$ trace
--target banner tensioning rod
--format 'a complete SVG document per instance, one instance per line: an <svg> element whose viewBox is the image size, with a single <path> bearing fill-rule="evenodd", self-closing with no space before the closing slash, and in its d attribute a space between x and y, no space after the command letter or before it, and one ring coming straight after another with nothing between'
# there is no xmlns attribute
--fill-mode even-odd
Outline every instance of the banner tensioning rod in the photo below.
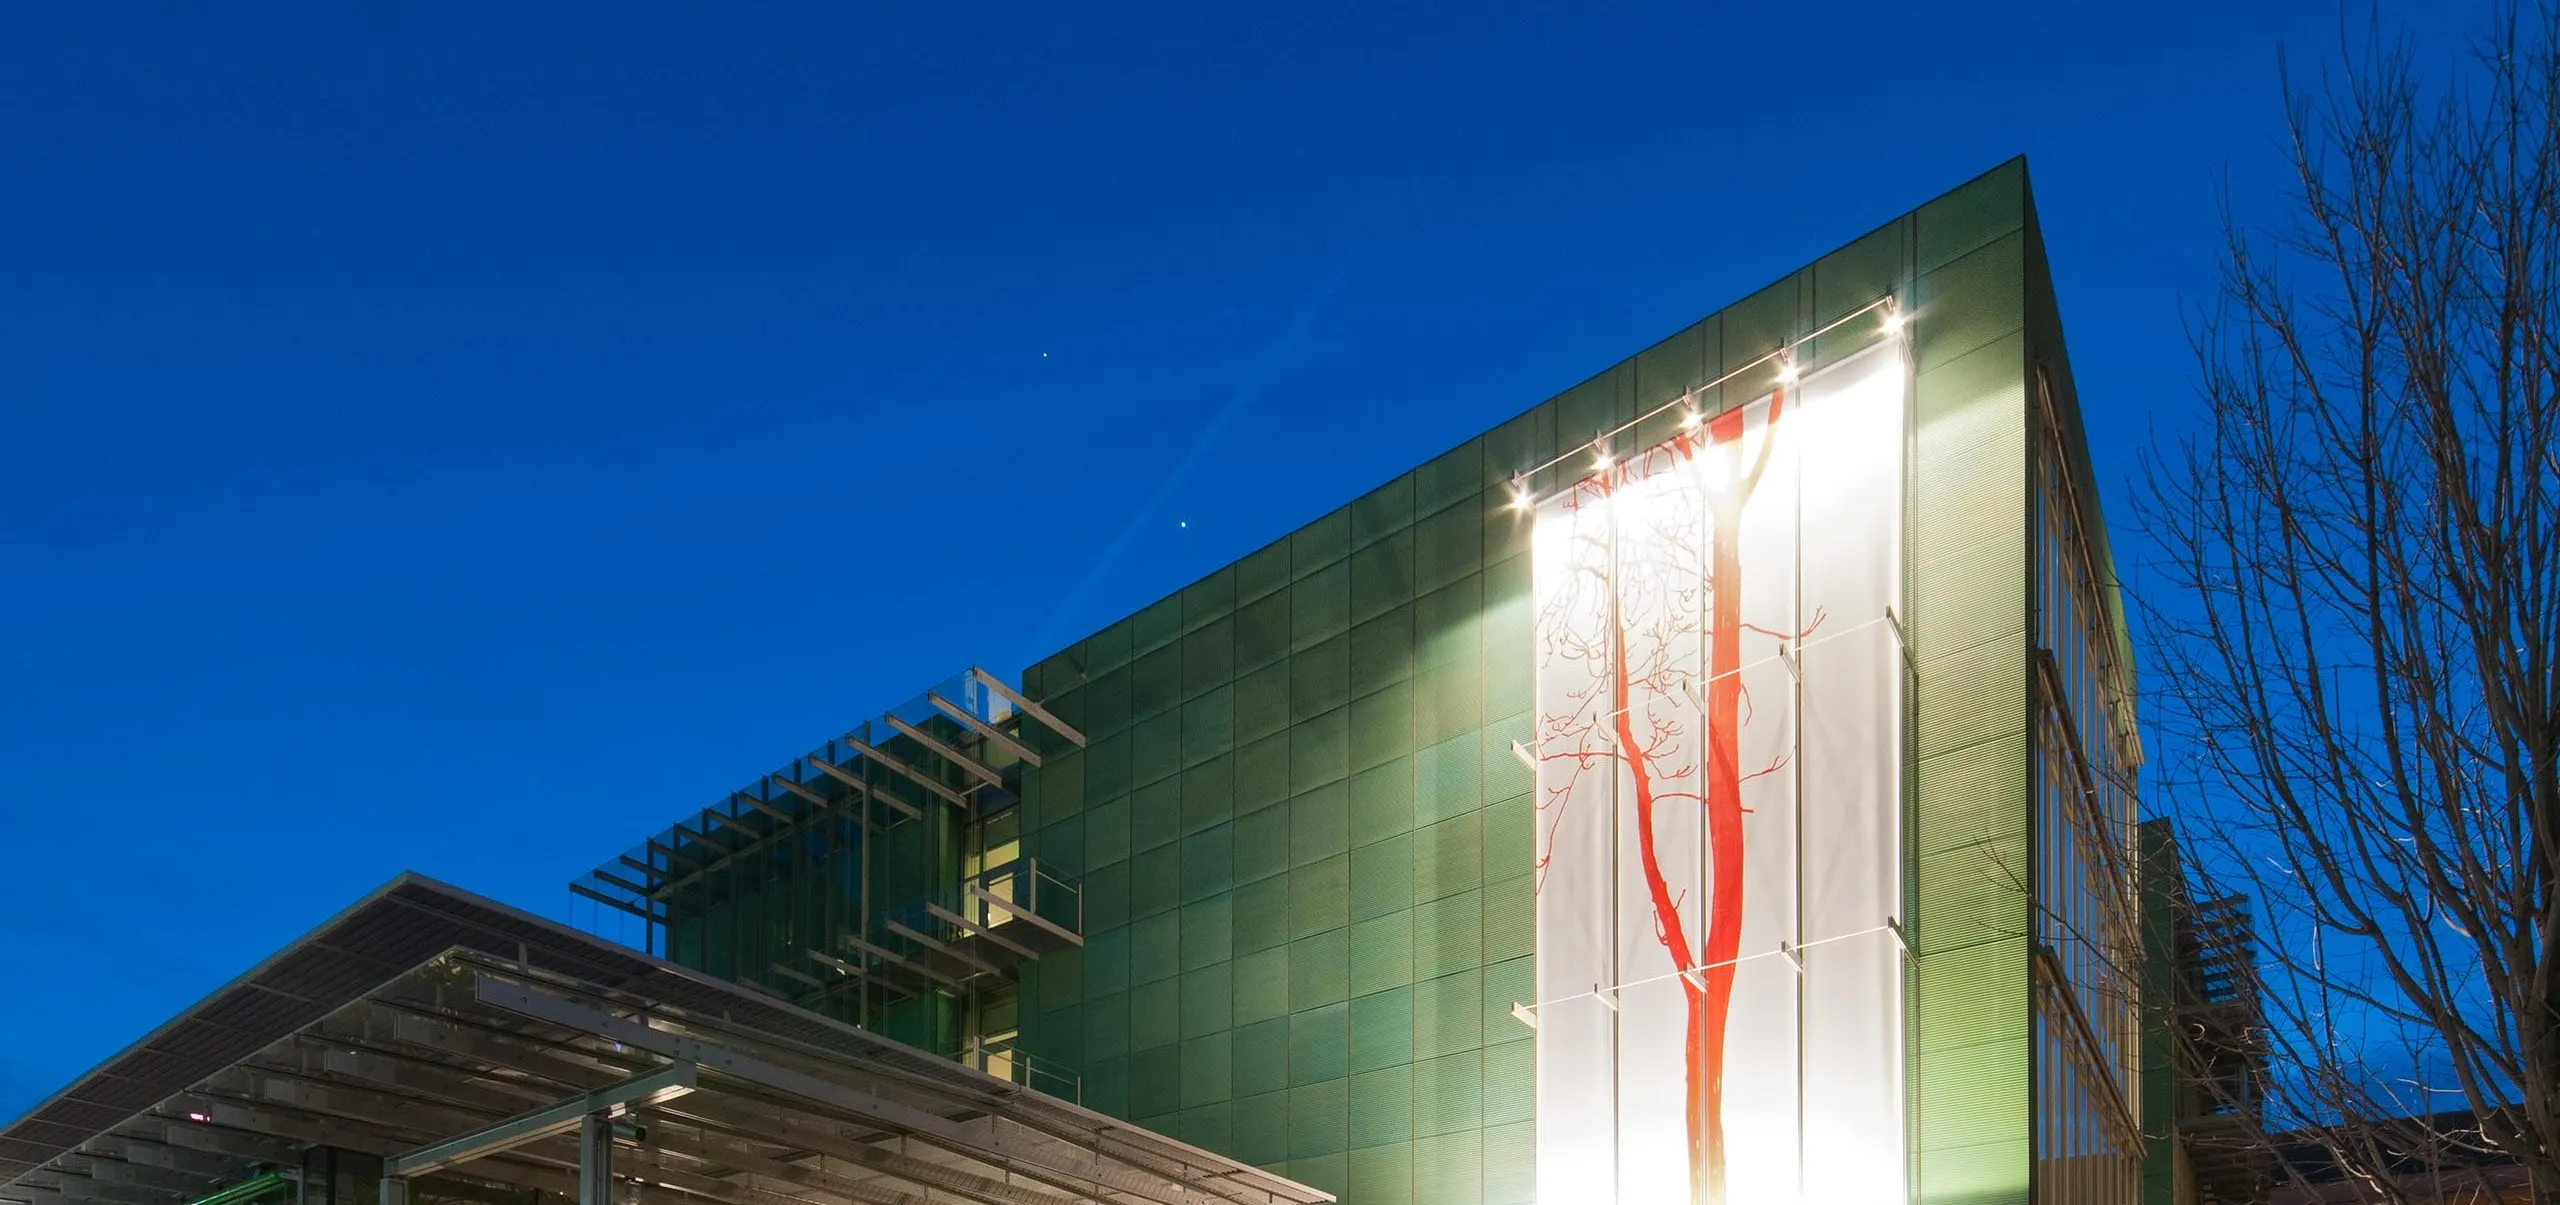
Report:
<svg viewBox="0 0 2560 1205"><path fill-rule="evenodd" d="M1787 342L1712 380L1685 390L1680 396L1644 412L1628 422L1597 434L1595 443L1621 434L1667 411L1692 404L1698 395L1721 386L1772 361L1788 358L1802 344L1821 337L1880 308L1897 307L1896 295L1888 293L1806 334ZM1587 443L1515 475L1513 481L1525 484L1537 475L1575 457L1591 445Z"/></svg>

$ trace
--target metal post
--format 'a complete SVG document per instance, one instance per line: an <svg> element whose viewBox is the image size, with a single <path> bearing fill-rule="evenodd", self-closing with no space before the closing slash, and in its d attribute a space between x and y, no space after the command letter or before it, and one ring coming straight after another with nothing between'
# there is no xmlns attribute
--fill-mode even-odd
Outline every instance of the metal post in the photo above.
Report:
<svg viewBox="0 0 2560 1205"><path fill-rule="evenodd" d="M578 1205L612 1205L611 1161L614 1133L610 1111L599 1111L583 1115L579 1129L579 1160ZM385 1200L384 1205L406 1205Z"/></svg>
<svg viewBox="0 0 2560 1205"><path fill-rule="evenodd" d="M383 1176L379 1182L379 1205L408 1205L409 1196L407 1179L395 1176Z"/></svg>

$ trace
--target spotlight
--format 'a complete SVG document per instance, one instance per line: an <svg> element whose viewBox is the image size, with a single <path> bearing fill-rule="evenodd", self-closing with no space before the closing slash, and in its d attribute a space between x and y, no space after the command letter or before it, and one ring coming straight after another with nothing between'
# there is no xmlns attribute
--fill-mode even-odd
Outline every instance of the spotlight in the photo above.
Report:
<svg viewBox="0 0 2560 1205"><path fill-rule="evenodd" d="M1881 326L1882 332L1888 335L1900 334L1906 320L1896 301L1888 298L1882 307Z"/></svg>
<svg viewBox="0 0 2560 1205"><path fill-rule="evenodd" d="M1799 369L1791 354L1781 355L1777 369L1776 378L1780 383L1794 383L1799 378Z"/></svg>
<svg viewBox="0 0 2560 1205"><path fill-rule="evenodd" d="M1605 441L1595 441L1594 462L1596 469L1605 470L1609 468L1612 463L1612 458L1606 445Z"/></svg>
<svg viewBox="0 0 2560 1205"><path fill-rule="evenodd" d="M1695 409L1685 410L1679 424L1682 429L1695 429L1701 421L1701 416Z"/></svg>
<svg viewBox="0 0 2560 1205"><path fill-rule="evenodd" d="M1516 476L1513 480L1513 490L1511 505L1513 509L1523 511L1531 509L1533 503L1532 496L1525 478Z"/></svg>

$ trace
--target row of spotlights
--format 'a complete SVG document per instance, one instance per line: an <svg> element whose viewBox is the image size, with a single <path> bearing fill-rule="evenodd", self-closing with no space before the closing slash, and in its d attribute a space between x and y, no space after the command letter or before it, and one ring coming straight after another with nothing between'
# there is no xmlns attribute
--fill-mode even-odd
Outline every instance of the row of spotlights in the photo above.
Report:
<svg viewBox="0 0 2560 1205"><path fill-rule="evenodd" d="M1900 334L1905 324L1905 319L1897 303L1888 297L1883 304L1881 324L1883 332L1889 335ZM1780 383L1793 383L1799 380L1800 371L1791 350L1779 355L1776 378ZM1525 478L1515 478L1512 505L1517 510L1529 510L1534 503ZM1606 471L1613 463L1605 437L1594 440L1594 470ZM1681 429L1694 429L1702 420L1698 410L1685 410L1680 423Z"/></svg>

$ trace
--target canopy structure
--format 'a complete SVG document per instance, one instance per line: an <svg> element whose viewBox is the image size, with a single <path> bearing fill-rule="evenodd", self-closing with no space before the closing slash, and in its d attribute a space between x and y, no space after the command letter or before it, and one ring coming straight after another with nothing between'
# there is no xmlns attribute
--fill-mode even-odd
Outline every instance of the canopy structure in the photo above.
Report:
<svg viewBox="0 0 2560 1205"><path fill-rule="evenodd" d="M301 1205L402 1205L440 1199L495 1205L548 1205L546 1193L592 1205L1078 1205L1316 1205L1329 1195L844 1024L415 875L403 875L65 1088L0 1133L0 1201L14 1205L174 1205L290 1194Z"/></svg>

